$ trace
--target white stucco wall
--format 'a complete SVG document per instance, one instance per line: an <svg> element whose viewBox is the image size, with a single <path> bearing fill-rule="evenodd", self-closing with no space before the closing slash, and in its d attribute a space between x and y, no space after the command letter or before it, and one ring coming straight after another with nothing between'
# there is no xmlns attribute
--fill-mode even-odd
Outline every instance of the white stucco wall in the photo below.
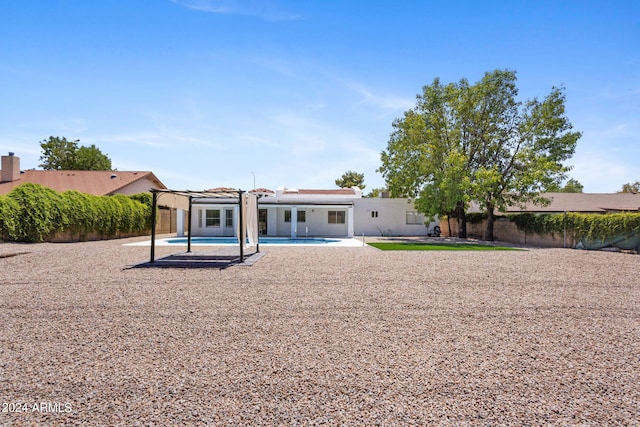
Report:
<svg viewBox="0 0 640 427"><path fill-rule="evenodd" d="M305 222L296 222L295 232L297 237L313 236L338 237L347 237L352 233L356 235L377 236L383 235L398 236L424 236L440 223L436 220L425 226L423 219L417 224L407 224L407 212L416 212L413 201L408 199L380 198L353 198L353 207L346 205L309 205L299 204L293 205L259 204L260 209L267 209L267 236L288 237L292 235L292 223L285 221L285 211L295 209L299 212L305 211ZM192 228L194 236L233 236L235 230L225 228L224 211L231 206L209 205L196 205L192 213ZM221 227L206 227L204 223L205 209L221 209ZM328 224L328 212L330 211L345 211L345 224ZM202 209L202 225L199 226L199 209ZM237 224L237 211L234 220ZM371 213L377 211L377 216ZM317 197L313 202L318 202Z"/></svg>
<svg viewBox="0 0 640 427"><path fill-rule="evenodd" d="M432 231L435 226L440 224L437 220L430 222L426 227L423 223L419 224L406 224L407 212L415 212L416 210L412 200L408 199L392 198L363 198L354 200L354 231L356 236L362 235L375 236L385 235L398 236L423 236ZM377 212L377 216L372 216L372 212Z"/></svg>
<svg viewBox="0 0 640 427"><path fill-rule="evenodd" d="M192 232L194 236L213 237L231 237L236 235L236 226L238 219L238 211L237 206L229 205L194 205L192 209L191 224ZM216 227L206 227L206 215L205 211L208 209L216 209L220 210L221 220L220 226ZM225 218L228 210L232 218L233 216L233 227L227 227ZM203 212L200 215L199 211Z"/></svg>
<svg viewBox="0 0 640 427"><path fill-rule="evenodd" d="M297 212L305 211L305 222L296 222L296 234L298 237L313 236L327 236L334 237L347 235L347 221L343 224L328 224L328 210L342 210L347 211L347 207L334 207L330 208L314 206L297 206ZM267 208L268 212L268 217L267 236L284 236L289 237L291 234L291 223L284 221L285 211L293 209L290 207L261 206L261 209ZM271 225L275 223L275 228Z"/></svg>

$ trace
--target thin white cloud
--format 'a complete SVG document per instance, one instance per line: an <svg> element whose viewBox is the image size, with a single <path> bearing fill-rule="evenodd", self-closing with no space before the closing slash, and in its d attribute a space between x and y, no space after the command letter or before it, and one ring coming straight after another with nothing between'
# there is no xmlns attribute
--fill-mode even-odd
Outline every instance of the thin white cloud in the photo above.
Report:
<svg viewBox="0 0 640 427"><path fill-rule="evenodd" d="M246 142L252 145L259 145L277 148L282 146L279 144L274 142L270 139L261 137L257 137L252 135L238 135L237 138L240 141Z"/></svg>
<svg viewBox="0 0 640 427"><path fill-rule="evenodd" d="M197 11L216 14L237 15L242 15L251 16L270 21L289 21L301 19L300 15L280 10L272 1L262 0L171 0L171 1L189 9Z"/></svg>
<svg viewBox="0 0 640 427"><path fill-rule="evenodd" d="M389 110L407 110L413 107L415 103L414 100L400 97L387 97L376 94L365 86L359 83L354 82L342 81L343 85L350 90L356 92L362 99L355 105L369 104L382 109Z"/></svg>

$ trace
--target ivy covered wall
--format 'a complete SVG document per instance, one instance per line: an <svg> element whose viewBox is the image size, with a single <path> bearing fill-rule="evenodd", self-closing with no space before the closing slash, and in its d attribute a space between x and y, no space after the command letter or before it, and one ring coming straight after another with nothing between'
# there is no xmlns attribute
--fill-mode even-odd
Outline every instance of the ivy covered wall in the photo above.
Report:
<svg viewBox="0 0 640 427"><path fill-rule="evenodd" d="M72 236L74 240L86 240L88 236L99 236L103 238L109 238L136 233L142 234L150 230L151 202L151 195L146 193L131 195L95 196L73 191L60 193L38 184L26 183L15 188L8 194L0 197L0 238L5 241L24 242L34 242L51 241L61 234Z"/></svg>

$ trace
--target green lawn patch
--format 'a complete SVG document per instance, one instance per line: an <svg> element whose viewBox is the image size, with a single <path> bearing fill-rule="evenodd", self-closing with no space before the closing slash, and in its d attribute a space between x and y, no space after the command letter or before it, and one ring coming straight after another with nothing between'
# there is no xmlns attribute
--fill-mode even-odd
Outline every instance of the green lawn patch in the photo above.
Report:
<svg viewBox="0 0 640 427"><path fill-rule="evenodd" d="M517 248L501 246L493 246L480 244L454 243L431 243L409 242L381 242L377 243L369 243L367 244L381 250L395 251L404 250L423 251L442 250L465 251L503 251L522 250Z"/></svg>

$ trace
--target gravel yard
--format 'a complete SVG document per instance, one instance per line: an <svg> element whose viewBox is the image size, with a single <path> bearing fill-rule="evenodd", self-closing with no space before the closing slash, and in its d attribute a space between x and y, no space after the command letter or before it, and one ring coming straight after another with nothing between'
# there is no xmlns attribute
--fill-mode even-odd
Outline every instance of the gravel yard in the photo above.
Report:
<svg viewBox="0 0 640 427"><path fill-rule="evenodd" d="M25 245L0 242L0 425L400 425L640 425L640 256L627 254L556 249L498 252L383 252L373 248L281 247L262 248L266 255L253 266L211 269L126 268L149 258L149 247L121 246L125 241ZM157 257L181 250L173 247L157 247Z"/></svg>

